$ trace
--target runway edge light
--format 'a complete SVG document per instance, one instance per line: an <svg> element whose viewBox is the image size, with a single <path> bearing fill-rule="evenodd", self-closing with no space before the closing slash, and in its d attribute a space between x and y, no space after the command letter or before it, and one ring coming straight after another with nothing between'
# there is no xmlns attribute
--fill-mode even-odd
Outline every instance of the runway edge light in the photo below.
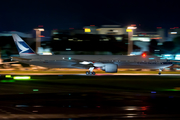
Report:
<svg viewBox="0 0 180 120"><path fill-rule="evenodd" d="M28 80L32 78L29 76L14 76L13 79L18 80Z"/></svg>
<svg viewBox="0 0 180 120"><path fill-rule="evenodd" d="M12 76L10 75L5 75L5 78L12 78Z"/></svg>

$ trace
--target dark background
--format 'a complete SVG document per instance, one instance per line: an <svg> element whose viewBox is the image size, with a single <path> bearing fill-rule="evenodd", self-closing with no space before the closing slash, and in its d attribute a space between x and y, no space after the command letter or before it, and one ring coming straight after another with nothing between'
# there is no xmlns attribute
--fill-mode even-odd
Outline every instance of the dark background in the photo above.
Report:
<svg viewBox="0 0 180 120"><path fill-rule="evenodd" d="M3 0L0 4L0 31L5 31L14 30L24 32L30 32L35 27L39 25L43 25L46 30L50 32L52 29L56 29L81 28L87 25L94 25L99 26L105 24L118 24L124 26L131 24L136 24L147 29L153 29L157 27L161 27L166 28L175 27L180 25L179 19L180 17L179 11L180 11L179 3L175 0L168 1L160 0L150 0L146 1L142 0L110 0L106 1L98 0L89 0L91 1L83 0L24 0Z"/></svg>

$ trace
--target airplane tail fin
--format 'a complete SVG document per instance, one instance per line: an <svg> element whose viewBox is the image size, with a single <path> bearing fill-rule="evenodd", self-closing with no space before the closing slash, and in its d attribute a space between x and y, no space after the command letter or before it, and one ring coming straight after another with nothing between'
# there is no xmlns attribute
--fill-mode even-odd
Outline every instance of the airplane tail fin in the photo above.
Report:
<svg viewBox="0 0 180 120"><path fill-rule="evenodd" d="M18 50L20 56L24 56L37 55L28 45L25 41L20 38L17 34L12 34L14 41Z"/></svg>

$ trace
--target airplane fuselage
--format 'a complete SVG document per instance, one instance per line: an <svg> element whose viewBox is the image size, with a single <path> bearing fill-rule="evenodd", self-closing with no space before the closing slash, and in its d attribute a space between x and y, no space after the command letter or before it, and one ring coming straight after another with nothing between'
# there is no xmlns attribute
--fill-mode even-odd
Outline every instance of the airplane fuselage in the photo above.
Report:
<svg viewBox="0 0 180 120"><path fill-rule="evenodd" d="M86 68L86 66L76 66L76 64L79 64L78 60L91 62L96 63L100 62L101 63L112 63L117 65L119 69L120 68L130 68L135 69L133 68L146 69L154 69L165 68L171 66L172 64L171 62L167 62L167 60L162 60L158 57L154 56L148 56L144 57L140 56L134 56L116 55L37 55L28 57L30 56L22 57L27 59L32 59L28 61L23 61L26 63L51 68ZM23 62L22 60L21 62Z"/></svg>

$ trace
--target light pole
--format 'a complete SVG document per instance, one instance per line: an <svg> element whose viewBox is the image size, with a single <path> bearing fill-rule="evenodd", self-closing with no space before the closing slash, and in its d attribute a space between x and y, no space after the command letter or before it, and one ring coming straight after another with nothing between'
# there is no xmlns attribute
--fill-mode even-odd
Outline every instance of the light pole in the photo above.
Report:
<svg viewBox="0 0 180 120"><path fill-rule="evenodd" d="M128 55L130 55L133 50L133 40L132 42L131 38L133 35L133 29L134 29L138 28L136 27L129 26L128 28L127 26L126 32L128 32Z"/></svg>
<svg viewBox="0 0 180 120"><path fill-rule="evenodd" d="M44 30L43 28L37 28L33 29L36 31L36 54L38 51L38 49L41 45L41 31L45 31Z"/></svg>

